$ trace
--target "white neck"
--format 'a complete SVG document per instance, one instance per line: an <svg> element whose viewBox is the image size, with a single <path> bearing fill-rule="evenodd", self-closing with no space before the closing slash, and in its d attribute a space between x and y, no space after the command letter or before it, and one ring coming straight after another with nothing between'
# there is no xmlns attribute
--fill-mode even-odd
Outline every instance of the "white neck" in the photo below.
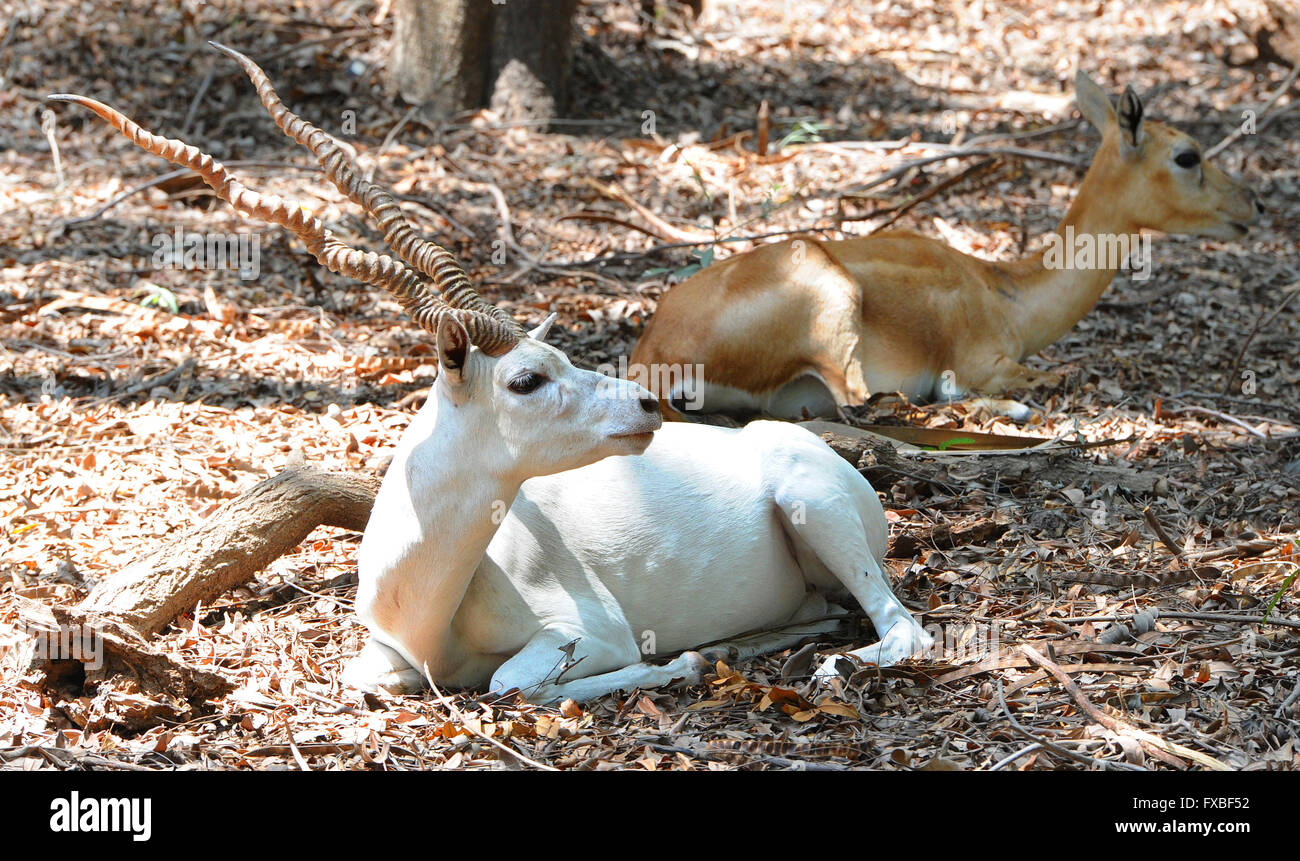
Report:
<svg viewBox="0 0 1300 861"><path fill-rule="evenodd" d="M505 475L497 447L484 437L481 417L476 422L474 405L456 406L441 385L435 385L428 401L407 430L377 496L370 525L383 524L382 528L366 530L359 557L361 588L377 595L367 614L380 629L413 646L419 642L421 654L456 659L448 653L453 620L501 520L518 493L523 480ZM431 666L428 670L437 676L440 668Z"/></svg>

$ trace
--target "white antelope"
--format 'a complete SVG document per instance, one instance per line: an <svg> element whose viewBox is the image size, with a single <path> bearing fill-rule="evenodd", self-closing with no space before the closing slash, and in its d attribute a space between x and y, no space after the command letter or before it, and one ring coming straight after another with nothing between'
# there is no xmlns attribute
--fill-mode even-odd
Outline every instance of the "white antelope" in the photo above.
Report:
<svg viewBox="0 0 1300 861"><path fill-rule="evenodd" d="M1080 113L1102 133L1102 141L1075 199L1054 235L1056 247L1014 262L991 262L972 257L929 237L903 230L833 242L804 238L766 245L713 265L668 291L631 355L629 378L654 377L659 369L700 369L702 380L680 374L659 393L669 418L681 417L673 407L712 412L760 413L788 418L832 414L838 406L863 403L872 393L899 391L920 402L969 391L991 394L1055 382L1058 375L1033 371L1021 363L1065 333L1098 302L1142 229L1225 239L1241 238L1263 210L1252 191L1203 160L1198 144L1187 135L1144 118L1142 102L1129 86L1116 108L1093 80L1080 71L1075 80ZM1070 251L1099 250L1090 261Z"/></svg>
<svg viewBox="0 0 1300 861"><path fill-rule="evenodd" d="M849 655L883 666L915 654L933 641L892 593L881 567L888 531L881 504L867 481L812 433L784 423L761 422L736 430L680 424L662 428L658 403L646 388L574 367L564 354L542 341L551 319L530 334L475 294L462 270L445 250L417 235L388 193L362 180L336 141L286 110L260 68L235 50L219 48L240 62L279 128L315 155L333 183L377 222L396 258L348 249L305 209L242 187L214 159L181 141L156 137L110 107L78 95L51 96L87 107L143 149L191 169L235 208L289 228L328 269L385 288L436 338L439 372L427 402L411 422L386 473L361 545L356 609L372 636L344 677L359 688L415 689L426 682L501 692L516 689L537 702L594 698L617 690L698 681L709 662L697 649L749 631L774 630L714 647L732 660L786 647L837 624L818 618L839 610L826 600L845 593L856 599L882 639ZM670 654L689 649L662 666L645 663L646 654ZM835 673L835 657L830 656L818 672Z"/></svg>

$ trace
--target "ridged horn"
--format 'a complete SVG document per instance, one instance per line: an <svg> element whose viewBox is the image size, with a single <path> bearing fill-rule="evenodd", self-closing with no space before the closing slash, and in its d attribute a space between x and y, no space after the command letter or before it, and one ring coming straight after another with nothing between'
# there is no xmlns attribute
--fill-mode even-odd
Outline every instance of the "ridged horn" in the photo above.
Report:
<svg viewBox="0 0 1300 861"><path fill-rule="evenodd" d="M236 60L246 72L266 110L283 133L312 152L328 178L343 194L362 207L384 234L386 246L409 266L429 277L448 305L489 314L508 326L519 328L517 323L504 311L482 299L472 287L466 273L450 253L434 242L421 235L405 218L396 199L387 191L362 178L349 154L332 136L290 111L278 96L268 76L254 61L240 52L216 42L208 42L212 47Z"/></svg>
<svg viewBox="0 0 1300 861"><path fill-rule="evenodd" d="M196 172L219 198L231 204L235 209L288 229L301 239L319 263L331 271L384 289L391 293L423 329L436 334L438 318L449 313L464 325L472 342L484 352L495 357L510 351L522 337L518 325L476 310L449 306L418 274L391 256L356 250L337 239L311 212L276 195L257 193L237 181L218 160L183 141L155 135L115 109L96 100L75 94L52 94L48 100L75 103L87 108L143 150Z"/></svg>

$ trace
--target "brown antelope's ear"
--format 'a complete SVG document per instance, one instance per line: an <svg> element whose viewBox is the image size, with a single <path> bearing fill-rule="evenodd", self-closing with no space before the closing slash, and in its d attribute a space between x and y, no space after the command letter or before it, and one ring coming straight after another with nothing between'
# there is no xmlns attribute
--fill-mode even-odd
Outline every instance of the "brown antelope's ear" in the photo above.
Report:
<svg viewBox="0 0 1300 861"><path fill-rule="evenodd" d="M533 340L544 342L552 326L558 317L558 313L552 312L540 325L529 332L529 337Z"/></svg>
<svg viewBox="0 0 1300 861"><path fill-rule="evenodd" d="M1104 133L1109 123L1116 121L1116 112L1109 98L1097 83L1083 71L1079 70L1076 74L1075 84L1077 105L1081 113L1099 132Z"/></svg>
<svg viewBox="0 0 1300 861"><path fill-rule="evenodd" d="M1136 150L1142 142L1142 125L1144 110L1140 99L1132 86L1128 85L1121 96L1117 118L1121 134L1122 151L1129 151Z"/></svg>
<svg viewBox="0 0 1300 861"><path fill-rule="evenodd" d="M440 377L453 387L458 387L464 384L467 364L470 348L470 341L468 333L464 326L450 314L443 314L438 318L437 333L437 351L440 370Z"/></svg>

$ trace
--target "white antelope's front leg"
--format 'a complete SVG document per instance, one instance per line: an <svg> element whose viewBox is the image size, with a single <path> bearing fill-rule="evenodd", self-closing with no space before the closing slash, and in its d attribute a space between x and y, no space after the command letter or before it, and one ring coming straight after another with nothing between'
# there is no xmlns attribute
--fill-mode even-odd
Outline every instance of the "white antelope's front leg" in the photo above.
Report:
<svg viewBox="0 0 1300 861"><path fill-rule="evenodd" d="M374 692L381 687L394 694L409 694L419 692L425 685L424 675L394 650L380 643L372 635L360 653L347 664L342 676L344 684L362 691Z"/></svg>
<svg viewBox="0 0 1300 861"><path fill-rule="evenodd" d="M527 700L540 704L550 704L566 699L582 701L598 698L617 691L660 687L676 681L689 685L698 684L711 664L697 652L688 651L663 666L643 663L630 629L626 631L626 636L617 638L585 636L580 631L548 628L539 632L515 655L498 668L491 681L490 690L498 693L517 688ZM566 649L577 639L572 651L578 662L566 671Z"/></svg>

